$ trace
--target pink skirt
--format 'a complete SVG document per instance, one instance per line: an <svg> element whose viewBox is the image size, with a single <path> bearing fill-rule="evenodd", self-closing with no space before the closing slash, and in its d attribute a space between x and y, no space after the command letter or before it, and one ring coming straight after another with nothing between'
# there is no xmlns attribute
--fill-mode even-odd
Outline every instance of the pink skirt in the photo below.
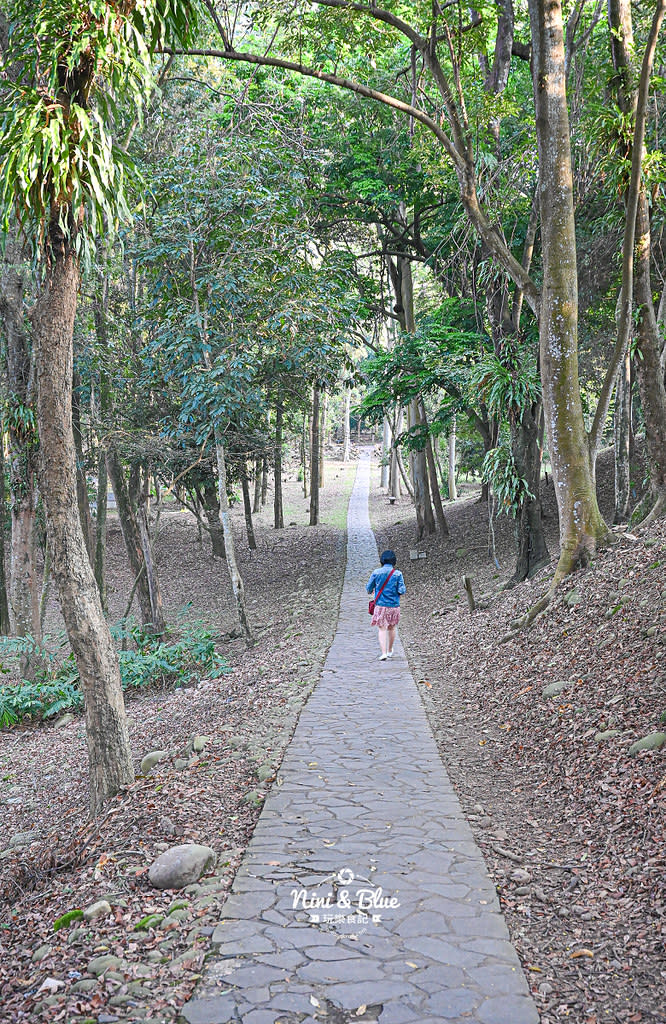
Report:
<svg viewBox="0 0 666 1024"><path fill-rule="evenodd" d="M388 607L376 605L372 617L371 624L383 629L398 625L400 618L400 607Z"/></svg>

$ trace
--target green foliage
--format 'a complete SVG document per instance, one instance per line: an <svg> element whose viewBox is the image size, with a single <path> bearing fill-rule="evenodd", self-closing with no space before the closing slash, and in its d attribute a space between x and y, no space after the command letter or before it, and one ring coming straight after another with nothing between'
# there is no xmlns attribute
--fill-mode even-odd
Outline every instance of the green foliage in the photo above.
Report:
<svg viewBox="0 0 666 1024"><path fill-rule="evenodd" d="M473 370L470 379L470 385L481 397L492 416L498 419L505 417L514 420L520 421L525 411L539 399L541 392L541 386L535 363L529 352L523 348L507 348L500 355L488 352Z"/></svg>
<svg viewBox="0 0 666 1024"><path fill-rule="evenodd" d="M177 687L189 685L202 676L216 678L228 671L225 661L215 652L215 633L200 626L182 628L180 636L170 641L144 633L141 629L124 621L112 629L115 640L131 638L137 648L119 651L121 680L124 690L162 685ZM26 656L37 657L45 667L38 670L34 681L23 680L0 687L0 727L11 727L26 718L46 720L64 711L79 711L83 705L83 696L78 686L79 676L73 657L69 655L59 665L55 655L45 646L37 644L32 637L0 637L0 654L5 661Z"/></svg>
<svg viewBox="0 0 666 1024"><path fill-rule="evenodd" d="M50 0L36 4L31 0L14 0L7 5L10 25L8 63L11 72L0 85L0 229L9 230L10 215L15 212L37 246L43 242L46 225L56 220L63 235L72 238L79 250L92 238L130 216L125 196L125 171L131 166L122 148L113 143L113 122L120 117L116 99L129 96L139 115L153 82L151 51L167 37L187 42L194 26L195 5L179 0L148 0L120 5L108 0Z"/></svg>
<svg viewBox="0 0 666 1024"><path fill-rule="evenodd" d="M514 518L519 512L526 500L533 497L524 478L518 473L510 446L504 442L488 452L485 457L482 468L482 478L485 482L489 483L499 502L498 515L503 512Z"/></svg>
<svg viewBox="0 0 666 1024"><path fill-rule="evenodd" d="M203 675L216 678L228 671L226 663L215 651L215 634L201 626L185 630L180 638L170 643L145 632L140 627L130 627L129 634L136 644L136 650L121 650L119 654L121 677L124 689L158 685L187 686ZM116 637L128 634L124 623L112 630Z"/></svg>

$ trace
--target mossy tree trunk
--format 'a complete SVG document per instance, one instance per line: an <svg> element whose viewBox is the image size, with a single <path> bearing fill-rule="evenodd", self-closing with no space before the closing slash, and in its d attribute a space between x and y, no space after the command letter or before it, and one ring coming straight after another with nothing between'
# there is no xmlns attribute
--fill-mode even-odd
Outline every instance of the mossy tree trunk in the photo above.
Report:
<svg viewBox="0 0 666 1024"><path fill-rule="evenodd" d="M532 39L533 79L536 113L536 130L539 158L539 193L543 262L543 279L540 314L540 361L545 421L559 513L561 552L556 577L561 579L580 562L585 562L608 537L608 529L598 508L589 442L584 423L579 384L577 328L578 314L577 268L569 126L567 111L562 10L559 0L529 0Z"/></svg>
<svg viewBox="0 0 666 1024"><path fill-rule="evenodd" d="M72 420L72 344L77 295L80 281L76 257L56 222L49 225L47 272L32 314L38 385L37 411L40 442L39 475L45 510L53 576L58 588L60 603L69 639L77 664L84 696L90 777L90 807L93 814L123 786L133 781L134 775L117 655L108 629L83 536L76 497L76 467Z"/></svg>

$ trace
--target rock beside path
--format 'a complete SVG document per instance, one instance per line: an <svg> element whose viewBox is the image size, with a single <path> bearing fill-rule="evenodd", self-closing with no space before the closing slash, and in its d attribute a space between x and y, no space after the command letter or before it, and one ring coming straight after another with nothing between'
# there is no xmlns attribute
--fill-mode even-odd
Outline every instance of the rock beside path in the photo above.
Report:
<svg viewBox="0 0 666 1024"><path fill-rule="evenodd" d="M628 752L631 757L643 750L659 750L666 745L666 733L662 732L654 732L631 744L629 748Z"/></svg>
<svg viewBox="0 0 666 1024"><path fill-rule="evenodd" d="M214 865L216 857L215 852L209 847L196 844L184 844L169 849L154 861L149 870L149 880L152 886L159 889L179 889L196 882L208 870Z"/></svg>
<svg viewBox="0 0 666 1024"><path fill-rule="evenodd" d="M148 775L157 764L168 756L168 751L164 750L156 750L150 752L144 756L141 762L140 769L142 775Z"/></svg>

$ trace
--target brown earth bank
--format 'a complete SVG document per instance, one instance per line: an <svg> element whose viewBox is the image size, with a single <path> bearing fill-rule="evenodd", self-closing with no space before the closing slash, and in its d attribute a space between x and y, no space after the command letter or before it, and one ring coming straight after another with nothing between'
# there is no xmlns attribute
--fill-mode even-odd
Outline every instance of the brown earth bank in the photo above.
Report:
<svg viewBox="0 0 666 1024"><path fill-rule="evenodd" d="M627 755L630 743L661 728L660 717L666 706L664 639L666 531L662 522L644 538L624 535L588 569L577 574L530 632L510 634L510 621L542 593L547 575L506 593L498 589L512 571L512 525L502 518L494 522L494 560L488 556L489 511L470 496L446 507L451 537L417 546L428 557L412 561L415 522L407 498L389 506L375 469L370 508L380 547L394 547L409 586L400 631L443 757L494 879L544 1023L665 1022L663 803L666 779L663 751ZM295 478L285 482L285 530L273 531L268 508L257 517L258 552L245 550L240 509L236 513L239 554L258 641L248 652L240 641L220 645L231 673L186 690L143 693L127 701L137 767L147 751L164 750L167 756L114 801L99 822L86 822L86 751L80 718L62 727L28 726L0 733L0 820L7 849L0 854L0 1022L173 1022L201 972L211 933L298 714L318 675L333 635L345 560L344 517L355 466L330 462L322 498L322 527L307 528L307 502ZM234 627L224 564L212 559L187 512L162 513L155 548L170 622L182 617L214 624L225 634ZM213 846L219 860L214 875L180 893L156 891L147 881L148 866L163 849L185 841ZM113 617L121 614L131 585L117 527L109 535ZM111 912L54 930L54 920L105 899ZM461 581L469 573L485 608L470 615ZM544 487L551 551L556 549L556 519L551 492ZM608 466L601 462L601 495L608 505ZM550 698L542 690L554 682L567 684Z"/></svg>
<svg viewBox="0 0 666 1024"><path fill-rule="evenodd" d="M666 525L663 520L645 535L616 531L614 545L567 581L551 607L528 631L514 632L510 624L543 594L551 567L533 581L503 592L499 586L513 572L510 522L498 520L495 525L495 551L501 570L489 556L488 509L472 497L445 507L451 537L415 544L415 520L407 498L391 508L375 487L371 500L371 516L380 547L393 547L408 584L400 630L442 756L499 893L501 904L544 1024L567 1021L583 1024L666 1021L666 933L664 816L666 793L666 748L629 754L631 744L651 734L666 732ZM599 463L599 498L608 518L612 513L612 460L607 454ZM550 551L557 552L557 524L551 488L545 489ZM470 615L462 575L471 575L482 608ZM428 553L425 559L410 560L410 550Z"/></svg>

